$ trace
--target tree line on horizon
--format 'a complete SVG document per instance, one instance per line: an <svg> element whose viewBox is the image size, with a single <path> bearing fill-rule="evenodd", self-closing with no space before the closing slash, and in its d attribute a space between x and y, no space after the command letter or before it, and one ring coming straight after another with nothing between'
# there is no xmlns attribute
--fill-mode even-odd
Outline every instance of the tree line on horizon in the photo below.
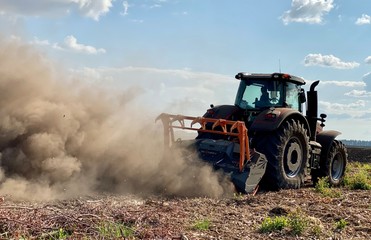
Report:
<svg viewBox="0 0 371 240"><path fill-rule="evenodd" d="M362 146L371 147L371 141L361 140L342 140L342 141L345 145L352 146Z"/></svg>

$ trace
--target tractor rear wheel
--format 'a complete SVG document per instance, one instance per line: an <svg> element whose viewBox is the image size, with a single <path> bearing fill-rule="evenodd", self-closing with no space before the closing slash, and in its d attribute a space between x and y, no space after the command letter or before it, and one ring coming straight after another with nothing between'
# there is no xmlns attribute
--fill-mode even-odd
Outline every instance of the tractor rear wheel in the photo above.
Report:
<svg viewBox="0 0 371 240"><path fill-rule="evenodd" d="M279 189L292 188L300 188L304 183L306 172L307 164L309 157L309 138L306 130L302 123L296 120L290 120L283 123L276 131L269 134L265 134L257 137L256 144L257 150L264 154L268 160L267 169L264 177L263 184L268 185L267 188Z"/></svg>
<svg viewBox="0 0 371 240"><path fill-rule="evenodd" d="M347 163L347 152L346 148L342 142L335 140L331 145L330 149L329 149L328 153L323 150L320 161L320 169L313 170L312 179L314 184L316 184L319 178L324 177L328 177L328 180L331 186L339 186L342 182L345 174L345 170Z"/></svg>

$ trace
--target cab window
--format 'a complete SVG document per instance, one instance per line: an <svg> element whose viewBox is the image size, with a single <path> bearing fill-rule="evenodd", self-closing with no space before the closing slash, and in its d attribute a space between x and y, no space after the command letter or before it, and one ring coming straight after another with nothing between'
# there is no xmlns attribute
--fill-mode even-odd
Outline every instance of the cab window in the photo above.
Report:
<svg viewBox="0 0 371 240"><path fill-rule="evenodd" d="M286 101L285 101L289 108L291 108L300 111L301 109L301 104L299 104L299 98L300 88L298 85L291 83L287 83L286 88Z"/></svg>

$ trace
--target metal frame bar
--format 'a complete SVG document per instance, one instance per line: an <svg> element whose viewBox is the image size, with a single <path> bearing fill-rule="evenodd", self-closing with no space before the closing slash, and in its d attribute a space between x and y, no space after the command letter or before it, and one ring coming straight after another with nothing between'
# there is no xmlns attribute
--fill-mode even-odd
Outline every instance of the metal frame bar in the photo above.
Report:
<svg viewBox="0 0 371 240"><path fill-rule="evenodd" d="M243 121L234 121L223 119L218 119L199 117L195 117L162 113L156 119L156 121L161 120L163 124L164 130L164 141L165 147L170 147L174 141L174 129L192 130L200 132L204 132L225 135L230 136L234 136L238 138L240 146L240 152L239 169L242 173L244 166L245 162L250 161L250 153L248 133L247 129ZM212 130L206 129L206 123L213 123ZM218 126L222 127L222 131L214 130ZM198 124L202 127L198 128L192 126ZM173 125L173 123L177 123L180 125ZM234 132L235 129L238 132ZM228 125L230 127L228 130ZM188 126L185 124L189 124Z"/></svg>

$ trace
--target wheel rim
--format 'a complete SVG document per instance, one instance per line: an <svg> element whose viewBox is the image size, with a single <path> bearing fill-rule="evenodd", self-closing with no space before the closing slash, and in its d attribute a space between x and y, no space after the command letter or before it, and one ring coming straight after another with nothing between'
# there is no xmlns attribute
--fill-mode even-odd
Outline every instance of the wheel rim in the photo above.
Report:
<svg viewBox="0 0 371 240"><path fill-rule="evenodd" d="M333 179L333 180L337 181L338 180L342 177L343 173L344 165L344 159L341 153L337 153L334 157L332 164L331 171L331 175Z"/></svg>
<svg viewBox="0 0 371 240"><path fill-rule="evenodd" d="M301 171L301 167L303 158L303 155L302 146L298 138L292 138L288 143L286 146L285 151L286 161L284 161L284 170L287 177L291 178L296 177L299 172Z"/></svg>

